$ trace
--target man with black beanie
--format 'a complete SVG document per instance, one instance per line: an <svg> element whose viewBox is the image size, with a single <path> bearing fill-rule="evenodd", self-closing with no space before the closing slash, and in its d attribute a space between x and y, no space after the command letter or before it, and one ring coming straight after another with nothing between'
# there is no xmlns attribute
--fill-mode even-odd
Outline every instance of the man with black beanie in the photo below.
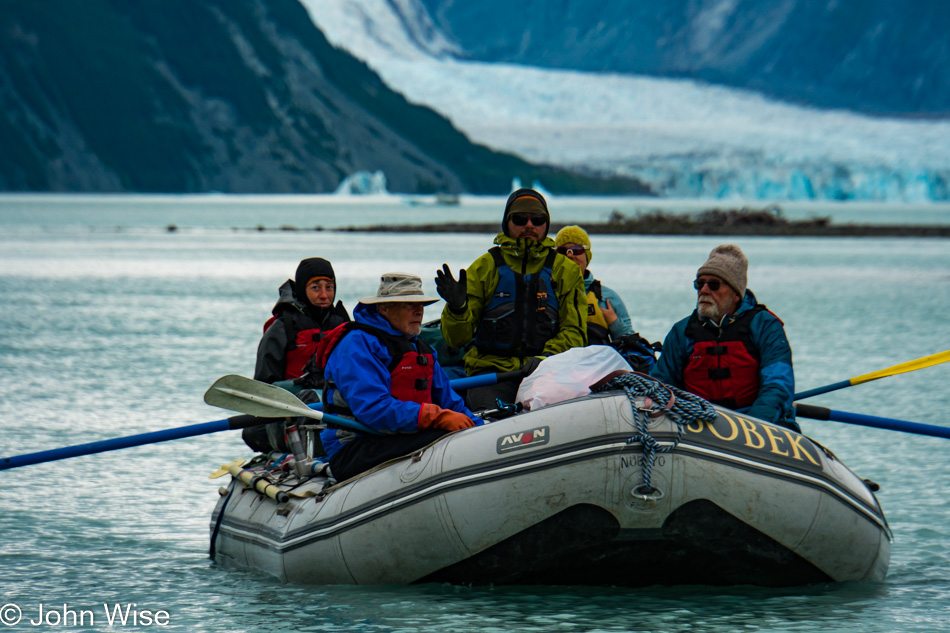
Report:
<svg viewBox="0 0 950 633"><path fill-rule="evenodd" d="M466 374L471 375L523 370L523 375L529 375L544 358L586 344L587 299L580 270L573 262L555 252L553 240L548 236L550 216L544 196L532 189L522 188L512 193L505 206L500 232L494 239L495 246L465 269L460 269L457 281L446 263L436 274L437 291L446 302L441 318L441 332L448 346L462 347L473 343L464 358ZM520 381L514 380L468 390L467 401L472 410L493 409L498 399L506 403L514 403Z"/></svg>

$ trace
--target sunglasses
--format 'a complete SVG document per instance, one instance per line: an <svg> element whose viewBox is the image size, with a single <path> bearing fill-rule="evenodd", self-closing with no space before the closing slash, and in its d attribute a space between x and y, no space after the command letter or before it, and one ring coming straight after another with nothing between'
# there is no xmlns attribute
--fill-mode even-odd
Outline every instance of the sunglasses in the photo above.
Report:
<svg viewBox="0 0 950 633"><path fill-rule="evenodd" d="M512 223L517 226L524 226L528 223L529 219L533 226L541 226L547 224L547 217L542 214L514 214L508 217Z"/></svg>
<svg viewBox="0 0 950 633"><path fill-rule="evenodd" d="M567 256L578 256L583 253L586 253L587 249L586 247L578 245L563 245L556 248L556 251L561 254Z"/></svg>
<svg viewBox="0 0 950 633"><path fill-rule="evenodd" d="M702 289L705 284L709 287L710 291L715 292L719 290L722 284L721 280L715 279L710 279L706 280L696 279L693 283L694 288L698 291Z"/></svg>

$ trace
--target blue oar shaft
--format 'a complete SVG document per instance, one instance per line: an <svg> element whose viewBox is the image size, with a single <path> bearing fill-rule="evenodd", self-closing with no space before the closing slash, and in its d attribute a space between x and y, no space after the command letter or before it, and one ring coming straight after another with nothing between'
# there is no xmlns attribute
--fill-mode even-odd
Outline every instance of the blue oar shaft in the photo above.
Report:
<svg viewBox="0 0 950 633"><path fill-rule="evenodd" d="M226 419L99 441L4 458L0 458L0 470L8 469L93 454L224 431L238 429L265 423L267 419L241 415ZM498 374L487 374L470 378L458 379L452 382L453 388L462 389L491 384L521 375L519 371ZM377 435L382 433L357 421L329 414L323 414L323 422L360 432ZM316 410L322 410L322 403L314 403L307 406ZM456 386L460 381L462 386Z"/></svg>
<svg viewBox="0 0 950 633"><path fill-rule="evenodd" d="M323 412L322 421L328 423L355 431L376 435L383 435L383 433L364 424L355 420L344 418ZM311 409L322 412L323 403L321 402L306 404Z"/></svg>
<svg viewBox="0 0 950 633"><path fill-rule="evenodd" d="M852 386L851 380L847 380L835 383L803 392L794 395L794 400L802 400L814 396L826 393L851 386Z"/></svg>
<svg viewBox="0 0 950 633"><path fill-rule="evenodd" d="M0 470L104 452L212 433L244 427L239 422L245 419L250 420L252 416L236 416L232 418L116 438L4 458L0 458ZM261 422L261 418L254 418L256 425Z"/></svg>
<svg viewBox="0 0 950 633"><path fill-rule="evenodd" d="M482 374L469 377L458 378L450 380L450 386L456 391L485 386L492 385L509 380L523 378L523 370L514 370L507 372ZM300 387L297 387L295 392L293 381L289 380L287 381L280 381L274 384L294 393L299 392ZM310 406L312 408L319 409L319 407Z"/></svg>
<svg viewBox="0 0 950 633"><path fill-rule="evenodd" d="M490 385L492 385L509 380L523 378L523 370L514 370L507 372L482 374L469 377L453 379L450 382L451 387L456 391Z"/></svg>
<svg viewBox="0 0 950 633"><path fill-rule="evenodd" d="M807 418L822 420L828 420L876 428L950 439L950 428L895 419L839 411L810 405L796 404L796 415Z"/></svg>

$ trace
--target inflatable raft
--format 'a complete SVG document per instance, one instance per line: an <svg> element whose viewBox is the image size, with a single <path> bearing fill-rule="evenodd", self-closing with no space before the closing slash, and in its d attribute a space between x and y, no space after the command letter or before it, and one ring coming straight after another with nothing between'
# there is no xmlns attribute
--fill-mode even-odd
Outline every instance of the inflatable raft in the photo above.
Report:
<svg viewBox="0 0 950 633"><path fill-rule="evenodd" d="M213 558L220 564L255 569L285 581L318 584L398 584L412 583L617 585L692 584L786 586L832 581L881 580L887 573L892 535L870 483L855 475L828 450L798 433L723 409L711 409L707 419L676 419L670 414L645 413L624 390L612 390L563 402L446 436L420 452L385 464L350 481L336 483L322 475L299 478L292 465L258 462L230 464L231 483L223 488L211 521Z"/></svg>

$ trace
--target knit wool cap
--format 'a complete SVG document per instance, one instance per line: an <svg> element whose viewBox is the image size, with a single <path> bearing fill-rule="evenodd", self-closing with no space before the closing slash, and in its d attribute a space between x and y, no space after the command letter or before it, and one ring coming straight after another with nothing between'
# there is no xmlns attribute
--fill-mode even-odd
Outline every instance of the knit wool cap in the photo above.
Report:
<svg viewBox="0 0 950 633"><path fill-rule="evenodd" d="M555 240L555 248L569 244L576 244L584 247L586 252L588 264L592 257L590 239L586 231L580 227L575 225L563 227L557 234Z"/></svg>
<svg viewBox="0 0 950 633"><path fill-rule="evenodd" d="M708 260L697 270L697 277L701 275L713 275L720 278L739 295L740 300L744 297L747 285L747 278L748 260L739 247L732 244L724 244L716 247L711 251Z"/></svg>
<svg viewBox="0 0 950 633"><path fill-rule="evenodd" d="M331 263L323 258L315 257L302 260L299 264L296 271L294 285L294 290L296 298L304 303L308 303L306 296L306 288L308 283L313 279L319 277L323 277L335 282L335 275Z"/></svg>
<svg viewBox="0 0 950 633"><path fill-rule="evenodd" d="M363 297L359 299L360 303L367 304L394 303L406 302L419 303L429 305L441 299L425 295L422 289L422 279L418 276L401 272L390 272L382 275L376 296Z"/></svg>
<svg viewBox="0 0 950 633"><path fill-rule="evenodd" d="M509 215L514 213L545 214L549 225L550 223L550 216L545 199L540 193L532 189L526 188L521 188L512 193L507 200L502 221L502 232L508 236L508 227L507 229Z"/></svg>

